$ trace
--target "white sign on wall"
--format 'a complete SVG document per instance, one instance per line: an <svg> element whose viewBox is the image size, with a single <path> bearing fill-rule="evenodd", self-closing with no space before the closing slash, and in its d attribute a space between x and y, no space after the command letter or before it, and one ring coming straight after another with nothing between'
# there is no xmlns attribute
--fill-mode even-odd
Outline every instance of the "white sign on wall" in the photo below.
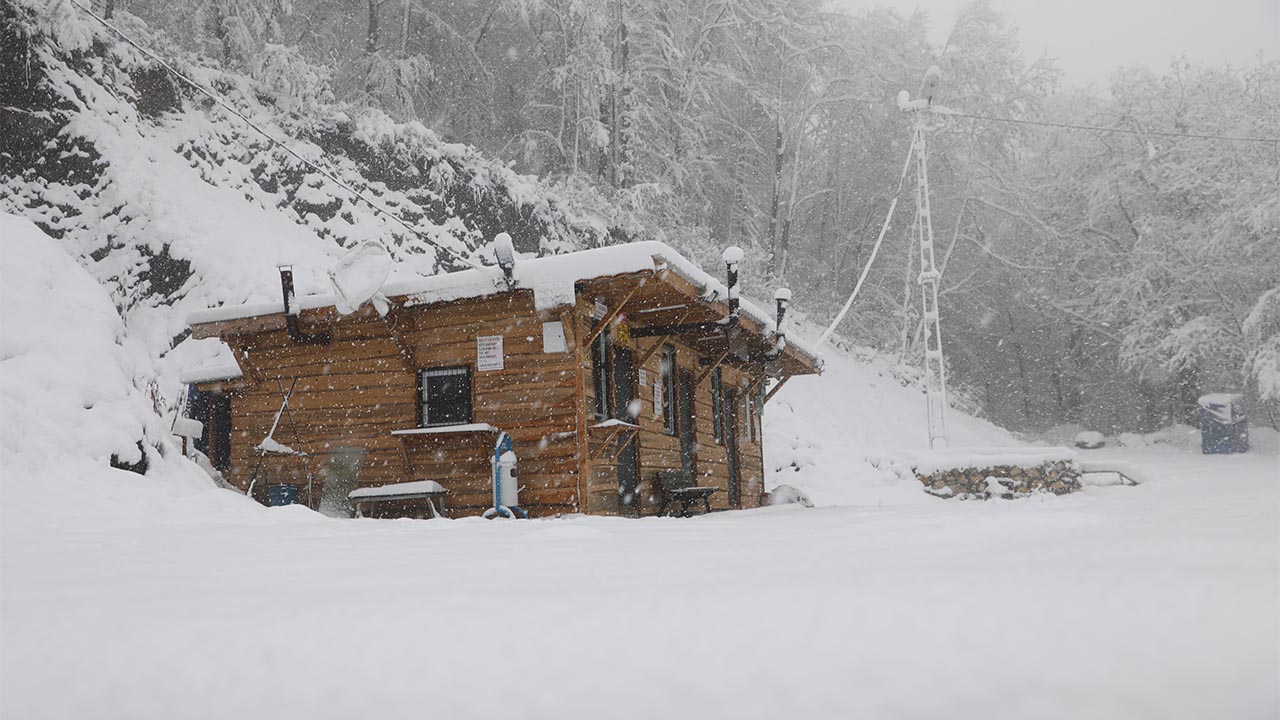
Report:
<svg viewBox="0 0 1280 720"><path fill-rule="evenodd" d="M546 322L542 324L543 336L543 353L560 353L567 352L568 348L563 324L560 320L551 322Z"/></svg>
<svg viewBox="0 0 1280 720"><path fill-rule="evenodd" d="M654 416L656 418L662 417L663 413L663 404L664 396L663 387L661 382L655 382L653 385L653 394Z"/></svg>
<svg viewBox="0 0 1280 720"><path fill-rule="evenodd" d="M648 386L649 382L649 374L647 370L642 368L638 372L638 381L640 386Z"/></svg>
<svg viewBox="0 0 1280 720"><path fill-rule="evenodd" d="M477 357L476 366L478 371L504 370L504 359L503 336L477 336Z"/></svg>

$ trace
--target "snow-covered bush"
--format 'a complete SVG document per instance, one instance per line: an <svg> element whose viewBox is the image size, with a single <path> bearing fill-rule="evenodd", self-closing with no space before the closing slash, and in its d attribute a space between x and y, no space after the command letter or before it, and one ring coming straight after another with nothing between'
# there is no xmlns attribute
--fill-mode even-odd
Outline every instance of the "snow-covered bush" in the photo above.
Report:
<svg viewBox="0 0 1280 720"><path fill-rule="evenodd" d="M1280 286L1263 293L1243 323L1243 331L1252 349L1246 359L1246 370L1249 376L1256 384L1258 395L1264 401L1280 401Z"/></svg>

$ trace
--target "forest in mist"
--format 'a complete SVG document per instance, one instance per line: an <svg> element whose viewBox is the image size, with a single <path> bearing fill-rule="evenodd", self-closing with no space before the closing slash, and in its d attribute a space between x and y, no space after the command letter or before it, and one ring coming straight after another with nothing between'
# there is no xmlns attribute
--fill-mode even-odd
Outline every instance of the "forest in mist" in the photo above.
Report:
<svg viewBox="0 0 1280 720"><path fill-rule="evenodd" d="M748 250L747 288L758 297L790 286L800 312L824 326L849 296L895 196L898 212L869 278L837 338L919 362L922 346L912 177L899 186L912 126L894 100L902 89L917 94L927 67L943 71L935 102L964 115L934 115L929 154L934 229L937 235L944 340L952 383L997 424L1028 430L1073 423L1103 430L1145 430L1191 420L1199 393L1247 392L1260 422L1280 421L1280 87L1280 62L1262 62L1246 67L1205 67L1174 59L1162 69L1117 68L1106 88L1064 89L1052 58L1025 58L1015 28L983 0L965 7L941 47L929 42L925 17L884 9L852 14L816 0L97 0L92 7L119 24L144 23L180 48L255 79L276 94L282 115L319 103L378 108L401 122L414 122L551 184L565 201L599 214L612 230L609 241L661 239L705 263L731 243Z"/></svg>

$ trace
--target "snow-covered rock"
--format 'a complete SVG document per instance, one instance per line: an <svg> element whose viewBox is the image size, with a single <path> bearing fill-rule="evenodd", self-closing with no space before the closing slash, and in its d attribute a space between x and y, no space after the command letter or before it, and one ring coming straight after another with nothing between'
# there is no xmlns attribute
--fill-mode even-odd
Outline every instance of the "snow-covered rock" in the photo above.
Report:
<svg viewBox="0 0 1280 720"><path fill-rule="evenodd" d="M1076 434L1073 439L1073 445L1078 448L1085 449L1096 449L1104 447L1106 443L1105 437L1102 433L1095 431L1083 431Z"/></svg>
<svg viewBox="0 0 1280 720"><path fill-rule="evenodd" d="M792 486L783 484L775 487L769 492L769 505L799 504L805 507L814 507L812 500L801 490Z"/></svg>

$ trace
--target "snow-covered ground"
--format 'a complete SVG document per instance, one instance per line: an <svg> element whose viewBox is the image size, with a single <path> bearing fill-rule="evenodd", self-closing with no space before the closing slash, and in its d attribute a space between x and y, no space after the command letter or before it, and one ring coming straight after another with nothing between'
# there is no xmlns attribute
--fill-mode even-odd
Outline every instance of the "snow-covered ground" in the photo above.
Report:
<svg viewBox="0 0 1280 720"><path fill-rule="evenodd" d="M306 511L172 499L181 519L136 515L112 525L49 527L8 515L3 537L3 713L12 718L432 717L640 717L1275 718L1280 710L1278 650L1277 459L1266 455L1209 456L1161 448L1101 451L1141 467L1154 479L1143 486L1091 488L1072 496L989 503L934 500L912 504L802 508L795 505L687 519L566 518L528 522L331 520ZM128 487L114 493L126 506Z"/></svg>
<svg viewBox="0 0 1280 720"><path fill-rule="evenodd" d="M560 518L525 522L335 520L296 507L267 509L214 485L175 452L145 393L146 356L126 334L103 288L28 222L0 216L0 229L24 251L0 257L0 682L0 718L168 718L637 717L1275 718L1280 711L1279 470L1274 432L1257 432L1259 453L1202 457L1181 430L1088 455L1125 461L1149 481L1137 487L1089 487L1077 495L982 503L932 499L901 473L901 460L923 445L921 398L882 361L832 353L823 378L798 378L770 402L766 432L771 485L786 481L810 492L819 508L792 505L688 519ZM956 444L1014 444L1005 431L954 411L949 420ZM127 462L137 437L147 437L147 476L107 467L105 456L115 451Z"/></svg>

